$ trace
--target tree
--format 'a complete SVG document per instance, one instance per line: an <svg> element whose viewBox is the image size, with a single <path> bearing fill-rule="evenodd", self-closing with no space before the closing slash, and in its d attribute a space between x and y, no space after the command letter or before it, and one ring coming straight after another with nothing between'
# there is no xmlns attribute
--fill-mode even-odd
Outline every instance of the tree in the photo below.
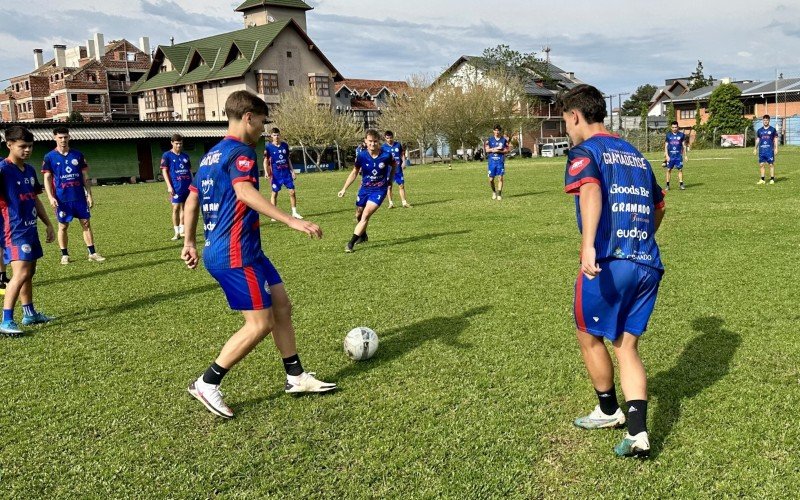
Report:
<svg viewBox="0 0 800 500"><path fill-rule="evenodd" d="M622 114L625 116L638 116L643 105L647 106L649 108L651 99L658 89L656 86L649 84L645 84L638 87L634 93L622 104Z"/></svg>
<svg viewBox="0 0 800 500"><path fill-rule="evenodd" d="M431 95L433 89L430 84L430 78L424 75L412 75L408 81L408 88L406 93L389 102L383 109L379 121L380 128L384 130L392 130L396 137L403 142L415 142L421 151L420 155L424 162L424 152L435 143L437 135L437 118L434 113Z"/></svg>
<svg viewBox="0 0 800 500"><path fill-rule="evenodd" d="M744 105L740 99L741 91L736 85L730 84L723 84L716 87L709 98L707 109L709 117L705 125L709 131L714 131L718 134L729 134L740 133L745 129L750 126L750 121L743 116L744 112Z"/></svg>
<svg viewBox="0 0 800 500"><path fill-rule="evenodd" d="M672 102L669 102L667 108L667 123L668 125L675 121L677 121L677 115L676 110Z"/></svg>
<svg viewBox="0 0 800 500"><path fill-rule="evenodd" d="M521 81L525 85L539 81L545 88L554 89L556 81L550 73L550 68L547 63L536 56L535 52L524 53L511 49L508 45L502 44L495 47L485 49L481 57L473 62L480 70L486 71L493 70L496 77L500 77L505 82L515 79Z"/></svg>
<svg viewBox="0 0 800 500"><path fill-rule="evenodd" d="M708 78L704 77L703 66L702 61L698 60L698 62L695 71L691 74L690 79L690 84L689 91L697 90L698 89L709 86L713 84L713 78L710 74Z"/></svg>
<svg viewBox="0 0 800 500"><path fill-rule="evenodd" d="M292 91L282 94L280 104L273 115L276 124L288 141L298 143L311 152L310 157L319 171L325 150L335 142L342 146L355 145L361 137L362 131L358 124L353 121L351 116L347 115L334 113L329 106L322 106L318 104L316 96L309 95L306 91L297 88Z"/></svg>
<svg viewBox="0 0 800 500"><path fill-rule="evenodd" d="M76 111L72 111L68 116L67 122L85 122L84 118L80 112Z"/></svg>

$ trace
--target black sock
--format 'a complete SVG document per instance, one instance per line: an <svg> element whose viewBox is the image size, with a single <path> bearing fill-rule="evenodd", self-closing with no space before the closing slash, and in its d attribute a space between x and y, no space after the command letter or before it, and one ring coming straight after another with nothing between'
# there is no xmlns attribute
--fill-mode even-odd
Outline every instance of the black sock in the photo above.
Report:
<svg viewBox="0 0 800 500"><path fill-rule="evenodd" d="M215 385L219 385L226 374L229 370L220 366L214 361L204 373L202 378L204 383Z"/></svg>
<svg viewBox="0 0 800 500"><path fill-rule="evenodd" d="M502 190L498 190L497 192L498 196L502 196Z"/></svg>
<svg viewBox="0 0 800 500"><path fill-rule="evenodd" d="M5 282L6 284L9 280L7 276L7 272L3 271L4 272L0 272L0 282Z"/></svg>
<svg viewBox="0 0 800 500"><path fill-rule="evenodd" d="M765 176L762 175L761 178L762 181L765 180Z"/></svg>
<svg viewBox="0 0 800 500"><path fill-rule="evenodd" d="M350 246L354 246L358 241L358 240L362 237L356 234L353 234L353 235L349 243Z"/></svg>
<svg viewBox="0 0 800 500"><path fill-rule="evenodd" d="M61 251L62 256L68 256L68 249L64 248L62 248Z"/></svg>
<svg viewBox="0 0 800 500"><path fill-rule="evenodd" d="M91 255L95 253L96 253L95 246L93 245L89 246L87 246L88 252Z"/></svg>
<svg viewBox="0 0 800 500"><path fill-rule="evenodd" d="M359 238L358 243L362 243L366 241L367 241L367 235L366 230Z"/></svg>
<svg viewBox="0 0 800 500"><path fill-rule="evenodd" d="M628 434L634 436L647 430L646 426L647 406L648 402L645 400L632 400L627 402L629 407L627 417Z"/></svg>
<svg viewBox="0 0 800 500"><path fill-rule="evenodd" d="M601 411L607 415L613 415L619 408L614 384L608 391L600 391L595 389L598 398Z"/></svg>
<svg viewBox="0 0 800 500"><path fill-rule="evenodd" d="M771 180L774 181L775 179L775 177L773 176L771 176Z"/></svg>
<svg viewBox="0 0 800 500"><path fill-rule="evenodd" d="M283 364L287 375L293 376L297 376L301 375L304 371L298 354L294 355L283 359Z"/></svg>
<svg viewBox="0 0 800 500"><path fill-rule="evenodd" d="M666 186L669 187L670 183L671 182L666 182Z"/></svg>

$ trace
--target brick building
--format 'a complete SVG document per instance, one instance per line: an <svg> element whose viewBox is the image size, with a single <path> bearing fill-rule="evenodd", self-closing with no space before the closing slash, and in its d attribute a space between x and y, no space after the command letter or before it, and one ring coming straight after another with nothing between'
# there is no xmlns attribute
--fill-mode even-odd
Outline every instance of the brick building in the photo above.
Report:
<svg viewBox="0 0 800 500"><path fill-rule="evenodd" d="M103 35L99 33L85 46L77 46L69 49L64 45L54 45L54 58L44 63L42 49L34 49L34 70L27 74L10 78L10 84L0 95L0 117L6 122L66 121L72 113L79 113L85 121L135 120L139 114L136 99L127 93L132 81L139 79L150 67L149 42L146 37L140 39L140 48L123 39L105 45Z"/></svg>
<svg viewBox="0 0 800 500"><path fill-rule="evenodd" d="M364 129L375 127L382 108L388 104L393 99L405 93L409 85L403 81L355 79L345 79L336 83L333 104L335 112L352 114L356 123L363 124Z"/></svg>

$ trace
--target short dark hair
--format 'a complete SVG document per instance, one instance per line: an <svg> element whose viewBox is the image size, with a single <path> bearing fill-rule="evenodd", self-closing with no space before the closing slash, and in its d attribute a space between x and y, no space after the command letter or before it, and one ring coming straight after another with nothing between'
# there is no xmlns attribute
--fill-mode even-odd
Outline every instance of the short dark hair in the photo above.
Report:
<svg viewBox="0 0 800 500"><path fill-rule="evenodd" d="M560 93L556 101L556 107L560 108L564 113L573 110L579 110L589 124L596 123L602 123L607 114L606 109L606 103L602 93L596 87L586 84L581 84L569 90Z"/></svg>
<svg viewBox="0 0 800 500"><path fill-rule="evenodd" d="M503 131L501 130L503 130L501 125L499 124L495 124L493 128L493 130Z"/></svg>
<svg viewBox="0 0 800 500"><path fill-rule="evenodd" d="M672 126L673 125L677 126L679 125L677 121L672 121L670 125Z"/></svg>
<svg viewBox="0 0 800 500"><path fill-rule="evenodd" d="M225 113L229 119L240 120L245 114L249 112L254 114L268 116L268 106L261 98L245 90L240 90L232 93L227 99L225 105Z"/></svg>
<svg viewBox="0 0 800 500"><path fill-rule="evenodd" d="M770 119L770 115L766 114L764 115L763 115L762 119Z"/></svg>
<svg viewBox="0 0 800 500"><path fill-rule="evenodd" d="M365 138L368 137L372 137L376 139L380 139L380 135L378 131L375 129L367 129L365 133Z"/></svg>
<svg viewBox="0 0 800 500"><path fill-rule="evenodd" d="M69 135L69 130L67 127L63 126L59 126L53 129L53 135Z"/></svg>
<svg viewBox="0 0 800 500"><path fill-rule="evenodd" d="M280 134L280 130L276 127L273 127L270 132L272 134Z"/></svg>
<svg viewBox="0 0 800 500"><path fill-rule="evenodd" d="M183 142L183 138L184 139L182 135L178 133L174 133L171 138L171 142Z"/></svg>
<svg viewBox="0 0 800 500"><path fill-rule="evenodd" d="M384 134L385 136L392 137L393 139L394 135L393 132L391 130L387 130Z"/></svg>
<svg viewBox="0 0 800 500"><path fill-rule="evenodd" d="M8 143L20 141L27 142L34 142L34 137L32 133L25 127L20 125L15 125L9 127L5 129L4 133L5 137L5 141Z"/></svg>

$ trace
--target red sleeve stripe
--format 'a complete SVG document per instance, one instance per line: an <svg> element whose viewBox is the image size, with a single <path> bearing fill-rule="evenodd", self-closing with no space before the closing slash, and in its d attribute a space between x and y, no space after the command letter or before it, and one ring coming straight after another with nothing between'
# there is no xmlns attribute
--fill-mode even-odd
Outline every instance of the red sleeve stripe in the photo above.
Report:
<svg viewBox="0 0 800 500"><path fill-rule="evenodd" d="M256 179L252 177L238 177L232 181L232 184L236 184L242 182L247 182L256 183Z"/></svg>
<svg viewBox="0 0 800 500"><path fill-rule="evenodd" d="M189 188L190 191L196 193L198 193L199 192L197 188L193 185L190 185Z"/></svg>
<svg viewBox="0 0 800 500"><path fill-rule="evenodd" d="M581 185L589 183L594 183L600 185L602 184L599 179L592 177L586 177L570 184L566 185L564 189L566 193L571 194L577 194Z"/></svg>
<svg viewBox="0 0 800 500"><path fill-rule="evenodd" d="M656 210L657 209L661 209L665 207L665 200L662 200L661 202L655 205Z"/></svg>

